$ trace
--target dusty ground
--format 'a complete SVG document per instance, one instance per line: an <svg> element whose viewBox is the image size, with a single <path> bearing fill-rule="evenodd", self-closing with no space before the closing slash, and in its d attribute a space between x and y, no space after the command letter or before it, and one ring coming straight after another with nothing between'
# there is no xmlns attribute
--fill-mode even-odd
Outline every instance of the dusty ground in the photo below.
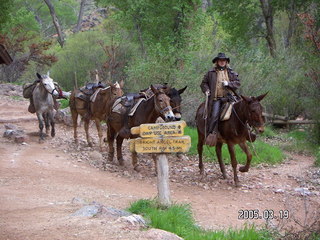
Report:
<svg viewBox="0 0 320 240"><path fill-rule="evenodd" d="M70 215L83 206L71 200L76 199L85 202L95 201L107 206L124 209L137 199L155 197L157 193L153 161L150 155L140 155L141 173L135 173L132 169L126 143L124 147L126 167L118 167L116 162L108 163L106 172L100 169L102 160L106 157L106 153L99 154L97 145L92 148L87 147L83 140L78 147L73 142L73 129L58 123L55 138L48 137L44 143L39 144L37 135L38 123L35 116L27 112L28 101L15 100L11 97L0 96L0 133L3 135L5 123L12 122L29 135L26 144L18 144L9 139L0 137L0 239L144 239L144 233L137 228L129 228L120 223L100 218L75 217ZM312 167L314 159L309 156L289 154L284 164L276 166L252 168L247 174L239 173L242 188L233 187L231 167L227 166L230 180L222 180L217 164L206 164L207 175L203 180L199 177L196 157L185 156L178 158L174 155L170 156L170 178L171 195L174 202L191 204L197 224L207 228L216 229L242 228L246 222L262 225L266 223L265 219L255 220L238 220L239 210L249 210L258 209L262 215L263 210L272 210L278 218L280 210L290 210L289 223L282 221L286 226L293 225L294 219L302 222L305 218L305 209L306 200L311 212L317 208L320 202L319 185L320 171ZM91 134L97 144L95 127L91 126ZM84 139L83 127L79 127L80 138ZM278 220L272 222L268 225L277 226ZM303 186L306 192L299 190Z"/></svg>

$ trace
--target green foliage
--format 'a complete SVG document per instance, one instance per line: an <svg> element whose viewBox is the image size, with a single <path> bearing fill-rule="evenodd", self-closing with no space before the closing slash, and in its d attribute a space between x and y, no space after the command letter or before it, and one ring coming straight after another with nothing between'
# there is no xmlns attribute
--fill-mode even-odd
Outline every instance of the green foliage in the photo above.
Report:
<svg viewBox="0 0 320 240"><path fill-rule="evenodd" d="M274 130L272 126L266 126L264 132L260 135L263 137L272 137L276 136L276 132Z"/></svg>
<svg viewBox="0 0 320 240"><path fill-rule="evenodd" d="M12 29L16 28L20 28L24 31L28 32L29 36L31 34L37 33L39 31L39 27L36 21L35 20L34 15L24 7L22 7L10 13L10 15L9 20L3 26L1 29L1 33L7 33L10 37Z"/></svg>
<svg viewBox="0 0 320 240"><path fill-rule="evenodd" d="M318 147L317 151L316 149L316 153L315 158L316 156L315 165L319 167L320 167L320 147Z"/></svg>
<svg viewBox="0 0 320 240"><path fill-rule="evenodd" d="M60 105L60 109L64 109L68 107L69 107L69 99L60 99L59 101Z"/></svg>
<svg viewBox="0 0 320 240"><path fill-rule="evenodd" d="M13 6L13 1L4 0L0 0L0 32L3 32L4 25L9 21L10 21L10 13L12 12Z"/></svg>
<svg viewBox="0 0 320 240"><path fill-rule="evenodd" d="M272 146L258 139L253 143L248 143L251 152L252 152L253 156L251 164L254 166L262 163L267 164L275 164L280 163L284 160L284 155L280 149L276 146ZM198 138L197 129L188 127L185 130L185 135L189 135L191 138L191 143L192 145L188 154L194 155L198 154L197 150ZM215 153L215 149L204 145L203 155L206 161L217 161L216 155ZM235 152L238 162L242 164L246 163L246 156L238 145L235 148ZM230 163L230 158L228 150L226 145L223 145L222 150L222 158L225 163Z"/></svg>
<svg viewBox="0 0 320 240"><path fill-rule="evenodd" d="M147 218L151 221L150 225L155 228L162 229L176 234L184 239L189 240L213 240L211 239L227 240L231 239L235 240L246 239L256 240L268 239L272 239L271 235L268 231L264 230L258 230L253 226L243 228L245 229L235 230L230 229L227 231L208 231L203 229L196 225L195 221L192 215L191 209L189 205L174 204L169 207L165 208L161 206L154 200L149 200L143 199L135 202L131 204L129 211L136 214L141 214Z"/></svg>
<svg viewBox="0 0 320 240"><path fill-rule="evenodd" d="M3 7L0 2L1 12L2 10L4 15L0 14L0 25L2 25L2 16L6 20L4 25L0 28L0 32L5 32L9 33L12 28L18 27L18 26L26 31L30 31L39 33L40 32L47 36L57 33L53 25L51 16L48 8L43 1L35 0L23 1L25 0L16 0L8 1L0 0L6 2ZM62 1L56 0L51 0L55 8L56 13L60 23L64 29L76 23L77 19L77 10L79 3L75 0L66 0Z"/></svg>
<svg viewBox="0 0 320 240"><path fill-rule="evenodd" d="M63 49L55 49L56 55L58 57L59 61L55 63L51 70L52 75L53 79L61 85L64 89L68 90L72 90L74 86L75 72L79 88L85 83L90 81L89 71L100 68L102 64L106 59L105 53L101 47L98 43L99 40L103 41L107 41L107 37L102 32L96 31L90 31L88 32L82 32L75 35L70 36L67 41Z"/></svg>
<svg viewBox="0 0 320 240"><path fill-rule="evenodd" d="M234 0L226 0L222 1L215 1L210 11L213 15L216 11L218 14L214 15L220 25L228 35L225 39L228 43L233 44L237 42L248 44L252 38L256 38L257 36L262 34L261 30L258 25L259 24L259 19L261 16L261 12L260 5L259 1L252 1L254 0L246 1L238 1L236 5Z"/></svg>
<svg viewBox="0 0 320 240"><path fill-rule="evenodd" d="M312 141L312 128L306 129L308 128L304 129L295 129L290 131L286 133L281 134L280 137L286 139L286 143L281 145L280 147L285 150L287 151L299 153L304 154L311 154L316 153L317 146L315 142Z"/></svg>

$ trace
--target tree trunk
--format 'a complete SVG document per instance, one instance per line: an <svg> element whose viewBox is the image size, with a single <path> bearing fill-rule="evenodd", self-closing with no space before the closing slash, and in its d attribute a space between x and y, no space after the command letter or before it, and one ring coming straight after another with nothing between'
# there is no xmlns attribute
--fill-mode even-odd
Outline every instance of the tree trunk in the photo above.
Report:
<svg viewBox="0 0 320 240"><path fill-rule="evenodd" d="M291 0L291 1L287 10L289 21L288 29L287 34L285 40L285 47L288 48L290 46L290 42L293 35L296 23L296 8L294 0Z"/></svg>
<svg viewBox="0 0 320 240"><path fill-rule="evenodd" d="M50 13L52 17L54 26L55 26L58 36L58 41L61 47L63 47L64 43L64 39L63 34L59 21L55 12L54 6L52 4L50 0L44 0L44 1L47 5L50 11Z"/></svg>
<svg viewBox="0 0 320 240"><path fill-rule="evenodd" d="M81 29L82 20L84 11L84 7L86 2L86 0L81 0L79 13L78 18L77 24L75 28L74 32L79 32Z"/></svg>
<svg viewBox="0 0 320 240"><path fill-rule="evenodd" d="M146 51L144 44L143 38L142 37L142 33L140 24L135 20L134 23L135 21L135 27L137 31L138 37L140 44L141 51L144 57L146 57L147 54Z"/></svg>
<svg viewBox="0 0 320 240"><path fill-rule="evenodd" d="M274 57L276 57L276 43L274 38L273 27L273 11L270 0L260 0L262 12L264 17L265 22L267 31L266 34L266 38L271 56Z"/></svg>

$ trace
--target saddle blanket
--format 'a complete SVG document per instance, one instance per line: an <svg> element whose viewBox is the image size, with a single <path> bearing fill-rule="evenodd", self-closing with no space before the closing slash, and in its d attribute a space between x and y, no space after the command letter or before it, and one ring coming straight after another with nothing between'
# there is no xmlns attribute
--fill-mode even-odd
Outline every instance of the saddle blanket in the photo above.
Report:
<svg viewBox="0 0 320 240"><path fill-rule="evenodd" d="M227 102L223 107L222 112L221 110L220 121L224 121L229 120L231 115L233 106L235 102Z"/></svg>
<svg viewBox="0 0 320 240"><path fill-rule="evenodd" d="M114 103L112 107L112 112L118 113L119 114L123 114L126 110L125 105L124 107L121 103L122 99L120 96Z"/></svg>
<svg viewBox="0 0 320 240"><path fill-rule="evenodd" d="M122 98L118 98L114 103L112 107L112 112L118 113L119 114L123 114L127 111L128 107L127 107L122 104ZM134 105L130 110L128 116L133 116L136 110L142 102L146 100L147 99L141 98L134 104Z"/></svg>
<svg viewBox="0 0 320 240"><path fill-rule="evenodd" d="M95 102L97 96L100 91L103 90L107 89L111 86L104 88L100 88L96 89L94 93L90 96L90 93L89 95L82 91L81 90L76 93L75 97L85 101L88 101Z"/></svg>
<svg viewBox="0 0 320 240"><path fill-rule="evenodd" d="M145 98L140 98L137 103L133 106L128 115L131 116L133 116L136 110L143 101L147 101L146 100Z"/></svg>
<svg viewBox="0 0 320 240"><path fill-rule="evenodd" d="M109 86L105 88L99 88L94 92L90 98L91 103L92 102L95 102L96 98L98 94L101 90L105 90L111 87Z"/></svg>

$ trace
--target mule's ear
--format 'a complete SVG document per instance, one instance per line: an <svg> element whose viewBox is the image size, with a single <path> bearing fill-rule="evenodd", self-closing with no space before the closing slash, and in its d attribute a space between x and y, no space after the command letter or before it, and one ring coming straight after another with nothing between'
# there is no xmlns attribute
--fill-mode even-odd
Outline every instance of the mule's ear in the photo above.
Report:
<svg viewBox="0 0 320 240"><path fill-rule="evenodd" d="M159 92L159 90L152 85L150 86L152 91L154 94L158 94Z"/></svg>
<svg viewBox="0 0 320 240"><path fill-rule="evenodd" d="M264 94L257 97L255 98L259 101L260 101L268 94L268 92Z"/></svg>
<svg viewBox="0 0 320 240"><path fill-rule="evenodd" d="M40 81L42 78L42 77L37 71L36 75Z"/></svg>
<svg viewBox="0 0 320 240"><path fill-rule="evenodd" d="M48 77L50 77L50 71L48 71L47 74Z"/></svg>
<svg viewBox="0 0 320 240"><path fill-rule="evenodd" d="M249 103L253 100L251 99L253 98L245 96L241 95L241 98L248 103Z"/></svg>
<svg viewBox="0 0 320 240"><path fill-rule="evenodd" d="M121 80L119 84L121 89L122 88L124 87L124 80Z"/></svg>
<svg viewBox="0 0 320 240"><path fill-rule="evenodd" d="M179 90L178 91L179 95L180 95L186 90L187 86L185 86L185 87Z"/></svg>

